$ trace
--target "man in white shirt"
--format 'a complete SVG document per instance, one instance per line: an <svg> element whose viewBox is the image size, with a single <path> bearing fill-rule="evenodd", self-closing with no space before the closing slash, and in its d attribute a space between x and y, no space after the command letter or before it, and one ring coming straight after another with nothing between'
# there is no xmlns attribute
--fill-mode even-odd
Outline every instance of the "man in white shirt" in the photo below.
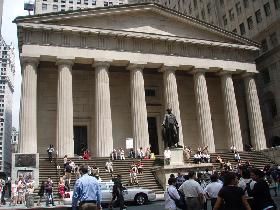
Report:
<svg viewBox="0 0 280 210"><path fill-rule="evenodd" d="M168 182L169 186L166 191L164 196L165 198L165 210L176 210L176 205L174 199L180 199L179 193L178 192L175 186L176 184L176 179L174 178L169 178Z"/></svg>
<svg viewBox="0 0 280 210"><path fill-rule="evenodd" d="M252 197L252 194L251 196L250 191L252 191L256 182L251 179L250 175L250 171L247 169L243 170L242 171L242 176L239 181L238 186L239 187L243 189L245 193L245 196Z"/></svg>
<svg viewBox="0 0 280 210"><path fill-rule="evenodd" d="M210 176L211 183L208 184L204 190L204 195L205 193L206 198L211 199L211 205L213 209L216 202L218 195L218 194L220 190L223 186L223 184L219 183L218 180L218 176L215 174L214 174Z"/></svg>
<svg viewBox="0 0 280 210"><path fill-rule="evenodd" d="M165 163L166 165L170 165L171 153L170 149L169 148L168 146L164 152L164 157Z"/></svg>
<svg viewBox="0 0 280 210"><path fill-rule="evenodd" d="M183 192L184 193L186 202L188 206L188 209L195 210L201 210L203 201L203 190L199 183L195 181L195 173L192 171L190 171L188 175L189 175L189 180L185 181L180 187L179 190Z"/></svg>

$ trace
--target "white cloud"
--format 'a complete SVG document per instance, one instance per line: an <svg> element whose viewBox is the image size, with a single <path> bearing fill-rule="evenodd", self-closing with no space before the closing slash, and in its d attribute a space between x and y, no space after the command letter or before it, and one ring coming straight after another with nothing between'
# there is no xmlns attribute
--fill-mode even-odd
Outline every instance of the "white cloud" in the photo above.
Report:
<svg viewBox="0 0 280 210"><path fill-rule="evenodd" d="M19 122L19 115L20 101L21 79L21 69L19 59L18 45L17 38L17 31L16 24L12 23L13 20L18 16L28 15L28 12L24 11L24 0L4 0L4 4L2 22L2 35L7 44L12 43L16 50L15 51L16 64L15 83L15 91L13 97L13 126L17 128L18 128Z"/></svg>

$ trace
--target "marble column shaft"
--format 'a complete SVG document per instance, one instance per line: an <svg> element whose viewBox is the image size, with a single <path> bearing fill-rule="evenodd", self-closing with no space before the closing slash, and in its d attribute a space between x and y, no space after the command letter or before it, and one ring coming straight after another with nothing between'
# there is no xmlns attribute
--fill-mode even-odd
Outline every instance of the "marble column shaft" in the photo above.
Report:
<svg viewBox="0 0 280 210"><path fill-rule="evenodd" d="M109 68L110 64L107 62L95 62L94 66L95 66L95 85L96 94L95 92L96 98L95 109L96 119L95 123L96 129L95 128L96 134L96 142L95 147L94 156L101 157L105 157L109 156L113 149L112 125L111 112L110 96L109 77Z"/></svg>
<svg viewBox="0 0 280 210"><path fill-rule="evenodd" d="M194 87L196 103L197 111L197 118L199 127L200 139L200 145L202 148L206 146L208 146L208 151L211 152L215 152L215 147L213 131L209 101L208 93L207 90L207 86L204 72L202 71L197 71L194 76Z"/></svg>
<svg viewBox="0 0 280 210"><path fill-rule="evenodd" d="M131 110L133 125L133 131L134 147L135 151L141 147L143 148L143 149L148 147L149 145L149 135L148 130L147 113L145 95L144 81L143 74L143 67L139 65L129 67L131 80Z"/></svg>
<svg viewBox="0 0 280 210"><path fill-rule="evenodd" d="M164 76L165 98L165 108L172 108L172 112L175 116L177 120L179 128L179 144L183 146L184 145L183 138L182 126L181 121L179 103L178 94L176 78L175 72L176 68L174 67L165 67L163 68Z"/></svg>
<svg viewBox="0 0 280 210"><path fill-rule="evenodd" d="M241 133L239 116L236 101L233 82L232 77L230 73L222 73L221 76L221 83L224 107L227 128L228 142L228 147L229 149L232 145L236 145L235 146L238 151L243 151L243 146L242 137Z"/></svg>
<svg viewBox="0 0 280 210"><path fill-rule="evenodd" d="M261 150L266 148L266 141L264 133L263 123L262 118L257 90L255 81L253 77L253 75L249 74L245 76L244 80L245 84L245 88L247 105L247 109L248 113L251 141L253 147L257 150Z"/></svg>
<svg viewBox="0 0 280 210"><path fill-rule="evenodd" d="M22 81L20 117L20 121L19 144L19 153L25 153L29 154L33 153L37 153L37 68L39 60L34 58L22 59Z"/></svg>
<svg viewBox="0 0 280 210"><path fill-rule="evenodd" d="M58 157L64 157L65 154L69 157L74 157L74 148L73 125L73 105L72 82L72 68L73 62L70 60L60 60L57 62L58 70L58 76L57 99L57 140L56 144L57 149Z"/></svg>

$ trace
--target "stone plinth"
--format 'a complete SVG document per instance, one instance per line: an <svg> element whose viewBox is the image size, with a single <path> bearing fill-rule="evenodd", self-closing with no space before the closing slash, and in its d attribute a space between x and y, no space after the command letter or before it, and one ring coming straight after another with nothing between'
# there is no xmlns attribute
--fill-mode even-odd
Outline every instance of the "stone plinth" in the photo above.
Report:
<svg viewBox="0 0 280 210"><path fill-rule="evenodd" d="M12 176L12 180L18 180L18 175L21 174L25 177L31 175L33 178L35 182L35 187L36 189L39 185L39 153L30 154L18 153L13 153L12 156L12 173L11 171ZM35 157L35 161L34 159Z"/></svg>
<svg viewBox="0 0 280 210"><path fill-rule="evenodd" d="M183 153L183 149L181 148L177 148L169 150L171 151L170 166L177 166L184 165ZM166 168L169 165L165 165Z"/></svg>
<svg viewBox="0 0 280 210"><path fill-rule="evenodd" d="M168 186L168 180L170 176L170 174L174 174L176 176L178 172L183 173L181 174L186 174L190 171L199 172L207 170L205 169L213 170L213 165L210 163L204 163L200 164L192 164L176 165L178 166L172 165L165 166L163 167L159 167L155 168L153 172L157 180L161 185L164 189Z"/></svg>

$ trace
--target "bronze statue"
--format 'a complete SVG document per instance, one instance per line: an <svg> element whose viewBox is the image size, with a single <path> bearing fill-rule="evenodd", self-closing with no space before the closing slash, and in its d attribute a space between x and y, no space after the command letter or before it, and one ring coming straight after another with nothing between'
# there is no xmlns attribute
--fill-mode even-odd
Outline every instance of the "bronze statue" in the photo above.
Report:
<svg viewBox="0 0 280 210"><path fill-rule="evenodd" d="M162 124L163 128L162 132L163 134L163 138L165 146L165 148L167 147L171 148L178 147L182 147L178 145L179 139L179 130L178 123L175 116L172 112L172 108L168 108L166 113Z"/></svg>

